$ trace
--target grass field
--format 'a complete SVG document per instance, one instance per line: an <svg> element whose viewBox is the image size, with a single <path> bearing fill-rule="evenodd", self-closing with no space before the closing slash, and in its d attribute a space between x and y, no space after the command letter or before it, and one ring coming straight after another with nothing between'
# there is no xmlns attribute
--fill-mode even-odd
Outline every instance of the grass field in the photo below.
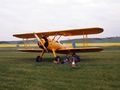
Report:
<svg viewBox="0 0 120 90"><path fill-rule="evenodd" d="M91 53L81 53L81 62L77 63L77 67L76 68L72 68L67 64L54 64L52 63L53 57L52 59L51 54L46 54L45 57L45 61L41 63L36 63L34 59L37 55L38 54L30 53L23 53L16 51L16 48L0 48L0 90L120 90L120 47L116 46L118 47L104 47L105 50L103 52Z"/></svg>

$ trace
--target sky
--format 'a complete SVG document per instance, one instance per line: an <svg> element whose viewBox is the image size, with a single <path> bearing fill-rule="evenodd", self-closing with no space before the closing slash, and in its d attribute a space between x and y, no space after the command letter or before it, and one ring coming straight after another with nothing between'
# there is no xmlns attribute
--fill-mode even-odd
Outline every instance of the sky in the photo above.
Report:
<svg viewBox="0 0 120 90"><path fill-rule="evenodd" d="M13 34L20 33L40 32L50 31L66 29L81 28L100 27L104 29L104 32L98 35L97 34L89 37L107 37L120 36L120 0L0 0L0 41L3 41L20 40L12 36Z"/></svg>

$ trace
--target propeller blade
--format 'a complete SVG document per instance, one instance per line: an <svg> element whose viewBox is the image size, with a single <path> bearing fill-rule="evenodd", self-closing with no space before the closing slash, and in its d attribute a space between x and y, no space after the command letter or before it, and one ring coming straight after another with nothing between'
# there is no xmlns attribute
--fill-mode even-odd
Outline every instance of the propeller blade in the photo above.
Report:
<svg viewBox="0 0 120 90"><path fill-rule="evenodd" d="M46 48L41 40L35 32L34 35L36 38L41 44L42 45L46 52L48 52L47 48Z"/></svg>

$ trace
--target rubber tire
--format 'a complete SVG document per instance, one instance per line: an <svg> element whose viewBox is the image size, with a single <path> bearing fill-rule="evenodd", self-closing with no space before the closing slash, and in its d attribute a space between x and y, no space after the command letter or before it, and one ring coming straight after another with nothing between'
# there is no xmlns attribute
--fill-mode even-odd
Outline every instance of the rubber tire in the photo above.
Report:
<svg viewBox="0 0 120 90"><path fill-rule="evenodd" d="M39 56L36 57L36 62L42 62L42 58Z"/></svg>
<svg viewBox="0 0 120 90"><path fill-rule="evenodd" d="M60 56L56 56L55 58L55 62L56 60L59 64L61 61L61 60Z"/></svg>

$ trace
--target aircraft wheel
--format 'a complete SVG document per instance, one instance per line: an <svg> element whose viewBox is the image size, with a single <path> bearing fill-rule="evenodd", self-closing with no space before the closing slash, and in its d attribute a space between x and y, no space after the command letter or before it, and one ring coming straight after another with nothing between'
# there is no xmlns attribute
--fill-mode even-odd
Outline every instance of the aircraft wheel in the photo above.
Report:
<svg viewBox="0 0 120 90"><path fill-rule="evenodd" d="M60 56L56 56L55 59L54 63L55 62L56 63L60 63L61 61L61 60Z"/></svg>
<svg viewBox="0 0 120 90"><path fill-rule="evenodd" d="M43 59L39 56L37 56L36 61L37 62L41 62L42 60Z"/></svg>

